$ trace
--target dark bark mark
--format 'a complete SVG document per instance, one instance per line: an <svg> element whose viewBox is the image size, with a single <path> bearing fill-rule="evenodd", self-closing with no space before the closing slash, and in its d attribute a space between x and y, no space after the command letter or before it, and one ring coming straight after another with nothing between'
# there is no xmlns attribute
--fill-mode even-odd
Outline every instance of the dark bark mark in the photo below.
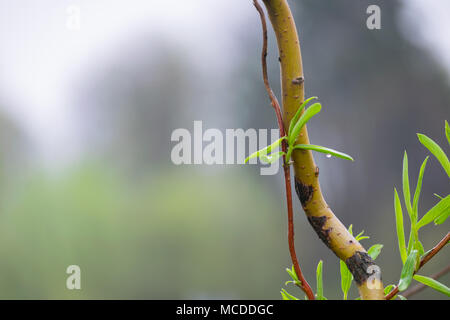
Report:
<svg viewBox="0 0 450 320"><path fill-rule="evenodd" d="M304 81L304 77L298 77L293 80L292 81L293 84L298 85L302 84Z"/></svg>
<svg viewBox="0 0 450 320"><path fill-rule="evenodd" d="M368 274L368 268L375 264L371 257L367 253L359 251L356 251L354 255L349 258L345 261L357 284L360 285L365 282L368 278L376 272L376 270Z"/></svg>
<svg viewBox="0 0 450 320"><path fill-rule="evenodd" d="M295 189L299 199L303 207L305 207L308 201L312 199L314 189L312 185L308 185L304 184L296 178L295 179Z"/></svg>
<svg viewBox="0 0 450 320"><path fill-rule="evenodd" d="M323 228L327 220L327 216L314 217L316 216L308 216L307 218L309 222L321 240L330 248L331 248L330 243L330 238L329 234L332 229L333 228L325 229Z"/></svg>

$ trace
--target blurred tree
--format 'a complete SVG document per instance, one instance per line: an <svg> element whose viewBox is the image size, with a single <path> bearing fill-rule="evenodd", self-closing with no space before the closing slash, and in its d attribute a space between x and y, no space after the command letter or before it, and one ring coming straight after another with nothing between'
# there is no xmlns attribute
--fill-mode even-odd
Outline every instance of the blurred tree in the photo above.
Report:
<svg viewBox="0 0 450 320"><path fill-rule="evenodd" d="M107 66L106 70L96 73L92 79L81 88L80 116L86 128L85 136L91 149L95 153L134 171L157 166L165 163L170 156L170 138L172 130L183 124L183 120L188 113L190 104L195 104L191 93L193 86L190 76L189 65L174 44L169 44L151 39L142 39L149 44L145 45L129 46L129 52L119 52Z"/></svg>
<svg viewBox="0 0 450 320"><path fill-rule="evenodd" d="M30 150L31 144L26 134L16 125L17 124L4 114L0 112L0 170L2 175L14 172L23 169L25 164L27 161L27 156L31 153ZM1 109L1 101L0 103L0 111Z"/></svg>

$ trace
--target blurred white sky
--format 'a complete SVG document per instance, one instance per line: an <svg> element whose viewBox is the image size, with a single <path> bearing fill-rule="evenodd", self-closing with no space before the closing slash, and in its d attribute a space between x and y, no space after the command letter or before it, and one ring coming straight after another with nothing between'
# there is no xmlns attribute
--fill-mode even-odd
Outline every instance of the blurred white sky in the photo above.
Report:
<svg viewBox="0 0 450 320"><path fill-rule="evenodd" d="M72 0L1 0L0 5L0 42L2 46L0 53L0 97L15 109L5 110L23 126L34 141L43 159L63 162L76 156L80 150L77 132L77 123L73 121L72 88L79 79L79 74L99 64L108 56L108 52L120 50L124 40L144 34L158 34L175 39L187 50L186 54L208 61L208 67L220 69L223 59L210 59L215 56L223 56L223 52L229 47L227 43L232 41L236 24L245 25L250 18L258 22L256 13L250 0L228 0L224 1L196 0L187 1L181 0ZM436 58L444 63L450 74L450 0L403 0L405 7L403 17L406 32L420 37L421 44L433 51ZM74 5L81 9L81 27L79 31L71 31L66 26L68 15L67 8ZM199 45L200 41L216 44L207 48ZM233 59L233 54L227 54L227 59Z"/></svg>
<svg viewBox="0 0 450 320"><path fill-rule="evenodd" d="M196 51L184 53L200 60L207 60L211 70L224 59L211 59L211 57L222 55L233 36L233 32L226 32L227 27L245 19L246 14L254 14L251 0L244 4L239 0L216 1L204 0L193 0L189 1L177 0L154 1L148 0L78 0L72 1L50 0L23 0L7 1L1 0L0 5L0 42L2 46L0 53L0 95L7 103L16 108L7 110L25 129L35 142L45 160L63 161L71 158L79 152L79 142L77 138L77 129L72 113L76 107L71 105L72 97L71 87L75 87L81 73L85 70L100 65L111 56L110 52L120 51L123 43L134 37L138 38L143 34L154 34L175 39L183 49ZM74 31L65 26L70 15L69 8L73 6L80 8L80 30ZM207 47L197 45L201 42L215 44Z"/></svg>
<svg viewBox="0 0 450 320"><path fill-rule="evenodd" d="M446 0L401 0L404 6L401 18L405 32L410 40L417 45L428 49L437 60L448 70L448 74L450 74L450 38L449 34L450 28L450 1Z"/></svg>

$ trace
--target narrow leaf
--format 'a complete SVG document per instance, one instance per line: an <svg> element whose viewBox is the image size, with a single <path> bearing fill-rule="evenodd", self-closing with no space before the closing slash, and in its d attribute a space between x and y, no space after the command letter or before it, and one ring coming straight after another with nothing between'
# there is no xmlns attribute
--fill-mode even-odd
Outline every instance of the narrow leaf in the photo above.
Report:
<svg viewBox="0 0 450 320"><path fill-rule="evenodd" d="M301 105L294 116L291 120L288 132L289 137L290 136L292 132L292 130L297 122L299 118L301 113L304 108L310 101L314 99L318 99L318 97L311 97L307 99L301 104Z"/></svg>
<svg viewBox="0 0 450 320"><path fill-rule="evenodd" d="M421 134L417 134L419 141L436 157L441 164L444 169L449 177L450 177L450 162L448 158L440 146L435 142L431 139L425 135Z"/></svg>
<svg viewBox="0 0 450 320"><path fill-rule="evenodd" d="M280 291L282 298L282 300L291 300L282 292L284 291Z"/></svg>
<svg viewBox="0 0 450 320"><path fill-rule="evenodd" d="M392 284L387 286L384 288L384 294L386 295L390 293L393 289L393 288L396 286Z"/></svg>
<svg viewBox="0 0 450 320"><path fill-rule="evenodd" d="M352 282L352 275L349 270L344 261L340 260L340 267L341 283L341 287L343 294L344 300L347 300L348 294L348 290L349 292Z"/></svg>
<svg viewBox="0 0 450 320"><path fill-rule="evenodd" d="M423 245L418 239L415 243L415 250L419 251L418 252L418 255L421 256L425 253ZM419 258L418 260L420 260Z"/></svg>
<svg viewBox="0 0 450 320"><path fill-rule="evenodd" d="M365 231L363 230L356 236L355 237L356 241L357 240L363 235Z"/></svg>
<svg viewBox="0 0 450 320"><path fill-rule="evenodd" d="M245 159L244 163L247 163L250 159L254 158L259 157L262 155L266 155L279 146L284 139L288 139L286 138L288 137L284 136L274 142L270 145L264 148L253 153L248 157Z"/></svg>
<svg viewBox="0 0 450 320"><path fill-rule="evenodd" d="M280 289L282 290L281 293L284 301L285 300L299 300L299 299L292 295L288 293L285 289Z"/></svg>
<svg viewBox="0 0 450 320"><path fill-rule="evenodd" d="M296 124L294 126L290 135L289 136L289 145L293 145L299 135L302 128L312 117L321 111L321 104L319 103L315 103L305 110L305 111L300 117Z"/></svg>
<svg viewBox="0 0 450 320"><path fill-rule="evenodd" d="M434 221L435 224L438 225L443 224L449 216L450 214L450 210L448 207L447 210L436 218Z"/></svg>
<svg viewBox="0 0 450 320"><path fill-rule="evenodd" d="M324 296L323 295L323 278L322 274L323 268L323 262L324 261L320 260L317 267L316 274L317 293L317 299L319 300L323 300Z"/></svg>
<svg viewBox="0 0 450 320"><path fill-rule="evenodd" d="M269 155L263 155L265 154L260 155L260 157L261 161L266 162L264 163L270 164L276 161L285 154L283 151L278 152L272 153Z"/></svg>
<svg viewBox="0 0 450 320"><path fill-rule="evenodd" d="M446 138L447 138L449 145L450 143L450 127L446 119L445 122L445 128Z"/></svg>
<svg viewBox="0 0 450 320"><path fill-rule="evenodd" d="M418 204L421 190L422 186L422 182L425 168L429 157L427 156L423 162L419 172L419 174L416 189L414 194L413 203L413 211L416 218L418 215Z"/></svg>
<svg viewBox="0 0 450 320"><path fill-rule="evenodd" d="M414 216L411 204L410 188L409 181L408 163L408 159L406 151L405 150L403 161L402 179L403 191L404 199L408 214L409 214L412 223L415 223Z"/></svg>
<svg viewBox="0 0 450 320"><path fill-rule="evenodd" d="M288 273L295 282L299 282L298 278L295 272L294 267L291 268L293 269L286 268L287 273Z"/></svg>
<svg viewBox="0 0 450 320"><path fill-rule="evenodd" d="M409 255L413 249L414 247L414 230L411 228L408 242L407 253Z"/></svg>
<svg viewBox="0 0 450 320"><path fill-rule="evenodd" d="M437 219L442 219L444 222L446 218L450 213L450 194L443 199L441 200L424 215L417 224L418 229L430 223L434 220ZM443 218L440 217L443 216Z"/></svg>
<svg viewBox="0 0 450 320"><path fill-rule="evenodd" d="M435 193L434 192L434 196L435 196L442 200L443 198L443 197Z"/></svg>
<svg viewBox="0 0 450 320"><path fill-rule="evenodd" d="M382 244L375 244L369 248L368 252L367 252L370 257L374 260L377 258L380 253L383 246Z"/></svg>
<svg viewBox="0 0 450 320"><path fill-rule="evenodd" d="M406 261L402 269L401 276L398 286L400 292L406 290L410 284L412 280L415 269L416 263L416 259L418 254L417 250L413 250L406 260Z"/></svg>
<svg viewBox="0 0 450 320"><path fill-rule="evenodd" d="M443 284L429 277L419 275L415 275L414 278L415 280L424 284L440 292L445 294L450 297L450 288Z"/></svg>
<svg viewBox="0 0 450 320"><path fill-rule="evenodd" d="M404 231L403 219L403 215L400 200L396 189L394 187L394 205L396 220L396 225L398 241L399 248L400 254L403 264L405 263L407 256Z"/></svg>
<svg viewBox="0 0 450 320"><path fill-rule="evenodd" d="M299 144L294 146L294 149L296 149L311 150L327 154L329 154L336 157L352 161L354 161L354 159L349 155L333 149L321 146L308 144Z"/></svg>

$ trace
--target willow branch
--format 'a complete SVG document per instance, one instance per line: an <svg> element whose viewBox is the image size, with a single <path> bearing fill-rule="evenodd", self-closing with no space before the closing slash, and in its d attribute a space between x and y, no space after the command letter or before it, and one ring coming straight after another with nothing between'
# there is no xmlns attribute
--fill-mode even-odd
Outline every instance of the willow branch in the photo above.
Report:
<svg viewBox="0 0 450 320"><path fill-rule="evenodd" d="M296 283L305 293L310 300L314 300L315 298L314 294L310 286L304 277L298 262L296 254L294 236L293 208L292 205L292 192L290 174L290 165L283 165L285 182L288 217L288 238L289 250L293 266L300 283ZM284 124L282 118L280 105L270 86L267 71L267 64L266 60L267 56L267 29L264 12L258 2L255 0L253 2L260 16L263 32L262 65L264 85L271 101L272 106L275 110L280 131L280 137L285 136ZM285 139L282 144L282 151L286 154L287 148ZM285 163L285 155L282 162Z"/></svg>
<svg viewBox="0 0 450 320"><path fill-rule="evenodd" d="M380 268L374 268L375 264L360 243L349 233L347 229L333 213L324 199L318 179L319 173L311 151L301 150L294 150L292 156L295 178L294 182L299 199L310 223L322 241L341 259L345 261L354 278L359 290L362 299L384 299ZM304 100L304 79L300 46L296 26L288 4L286 0L263 0L276 36L279 52L281 71L281 77L283 116L284 126L287 127L298 108ZM295 144L309 144L307 129L304 125Z"/></svg>
<svg viewBox="0 0 450 320"><path fill-rule="evenodd" d="M418 268L414 273L415 275L418 270L419 270L430 260L446 245L447 245L450 240L450 232L448 232L446 236L427 253L421 260ZM399 289L397 285L389 294L385 296L385 299L388 300L392 299L399 291Z"/></svg>

